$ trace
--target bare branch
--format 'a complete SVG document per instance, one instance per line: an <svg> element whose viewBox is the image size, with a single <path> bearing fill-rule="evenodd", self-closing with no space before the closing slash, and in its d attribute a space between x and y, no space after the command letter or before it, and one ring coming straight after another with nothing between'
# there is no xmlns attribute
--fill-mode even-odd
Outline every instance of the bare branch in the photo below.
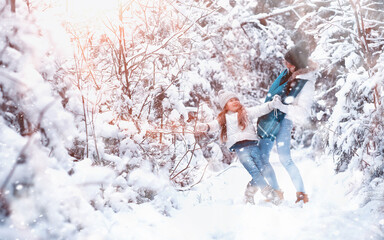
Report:
<svg viewBox="0 0 384 240"><path fill-rule="evenodd" d="M26 163L27 155L26 151L29 147L34 139L34 135L40 128L41 123L43 119L43 117L46 112L56 101L54 101L49 104L40 112L37 124L34 130L28 134L28 140L26 144L23 147L17 157L10 171L6 177L0 189L0 207L5 211L6 215L10 213L10 212L9 208L7 211L7 209L8 204L5 197L5 189L13 175L17 167L22 164Z"/></svg>
<svg viewBox="0 0 384 240"><path fill-rule="evenodd" d="M254 22L258 21L262 19L266 19L272 17L283 14L290 11L294 11L295 9L308 6L308 4L305 4L303 3L295 6L291 6L284 8L278 9L270 13L263 13L255 15L245 20L247 21L244 22Z"/></svg>

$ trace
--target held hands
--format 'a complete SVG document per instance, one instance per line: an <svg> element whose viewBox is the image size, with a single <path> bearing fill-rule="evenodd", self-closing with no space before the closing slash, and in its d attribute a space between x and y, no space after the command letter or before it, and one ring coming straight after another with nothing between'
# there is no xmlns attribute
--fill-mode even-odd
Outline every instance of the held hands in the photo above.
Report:
<svg viewBox="0 0 384 240"><path fill-rule="evenodd" d="M281 99L282 98L278 95L274 95L272 100L271 103L271 107L273 108L277 108L282 104Z"/></svg>
<svg viewBox="0 0 384 240"><path fill-rule="evenodd" d="M288 106L283 104L281 101L281 97L279 95L275 95L270 103L271 104L270 106L275 109L279 109L281 111L285 113L287 113L288 109Z"/></svg>
<svg viewBox="0 0 384 240"><path fill-rule="evenodd" d="M281 106L282 105L281 98L279 95L275 95L274 97L273 95L273 99L268 103L268 105L271 110L274 109L278 109L280 105Z"/></svg>

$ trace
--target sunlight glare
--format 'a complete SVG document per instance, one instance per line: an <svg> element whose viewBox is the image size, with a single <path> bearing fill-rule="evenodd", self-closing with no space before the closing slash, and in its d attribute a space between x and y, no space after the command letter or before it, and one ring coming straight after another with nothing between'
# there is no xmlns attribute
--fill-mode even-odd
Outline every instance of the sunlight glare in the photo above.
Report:
<svg viewBox="0 0 384 240"><path fill-rule="evenodd" d="M124 13L124 18L128 18L133 19L141 16L138 15L145 14L144 11L150 11L150 9L154 7L158 8L162 1L156 0L64 0L50 0L49 6L51 6L56 16L65 18L66 22L71 24L77 28L93 28L100 29L108 23L119 21L119 12L122 8Z"/></svg>
<svg viewBox="0 0 384 240"><path fill-rule="evenodd" d="M119 5L122 0L66 0L66 9L68 16L77 20L85 21L89 21L95 18L103 18L113 14L117 14Z"/></svg>

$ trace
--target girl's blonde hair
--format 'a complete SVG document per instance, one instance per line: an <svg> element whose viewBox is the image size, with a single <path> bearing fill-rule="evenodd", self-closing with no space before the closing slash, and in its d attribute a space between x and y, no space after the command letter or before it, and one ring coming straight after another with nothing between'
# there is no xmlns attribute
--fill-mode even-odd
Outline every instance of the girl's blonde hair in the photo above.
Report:
<svg viewBox="0 0 384 240"><path fill-rule="evenodd" d="M228 104L226 104L222 112L220 112L217 118L218 121L221 128L220 139L222 142L226 142L227 140L227 128L225 114L229 111L227 105ZM238 124L241 130L243 130L247 127L248 123L248 119L246 111L243 105L240 104L241 106L237 112L238 114Z"/></svg>

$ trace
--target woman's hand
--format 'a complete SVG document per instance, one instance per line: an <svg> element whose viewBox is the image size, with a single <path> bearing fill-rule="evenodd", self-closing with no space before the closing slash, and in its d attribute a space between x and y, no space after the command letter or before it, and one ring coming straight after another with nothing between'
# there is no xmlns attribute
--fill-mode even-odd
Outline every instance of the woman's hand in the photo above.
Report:
<svg viewBox="0 0 384 240"><path fill-rule="evenodd" d="M285 113L287 113L288 109L288 106L282 103L281 101L281 97L279 95L275 95L272 100L271 102L271 106L275 109L279 109L281 111Z"/></svg>

